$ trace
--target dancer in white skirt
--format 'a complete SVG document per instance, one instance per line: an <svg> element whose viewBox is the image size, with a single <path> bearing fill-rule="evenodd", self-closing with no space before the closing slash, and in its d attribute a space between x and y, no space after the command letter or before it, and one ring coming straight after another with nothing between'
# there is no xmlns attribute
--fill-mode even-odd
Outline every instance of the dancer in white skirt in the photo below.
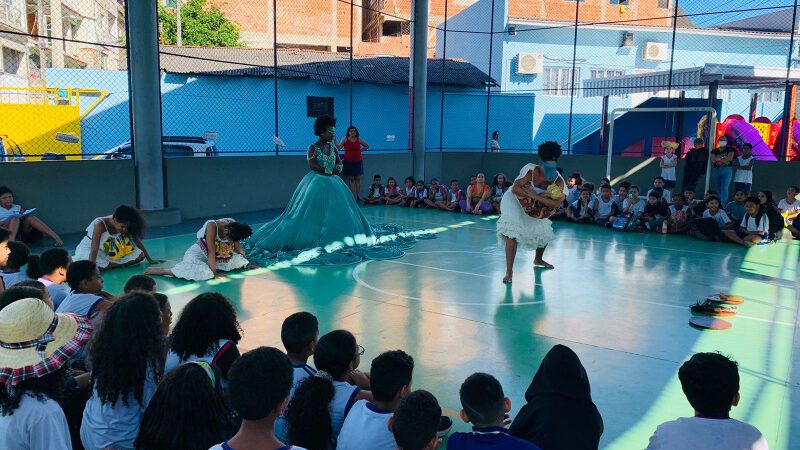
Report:
<svg viewBox="0 0 800 450"><path fill-rule="evenodd" d="M523 167L510 189L506 191L501 200L500 207L502 214L497 223L497 233L505 246L507 269L503 282L511 283L513 275L513 266L518 246L535 251L534 266L552 269L552 265L542 259L546 247L555 237L549 217L558 209L567 193L564 180L557 171L556 162L563 152L559 144L549 140L538 147L538 154L542 162L541 166L531 163Z"/></svg>
<svg viewBox="0 0 800 450"><path fill-rule="evenodd" d="M138 264L146 259L151 264L156 264L164 262L163 260L155 260L150 256L141 240L146 226L144 219L138 209L125 205L120 205L111 216L95 218L86 229L87 234L79 244L75 251L74 261L87 260L92 261L102 270L128 266Z"/></svg>
<svg viewBox="0 0 800 450"><path fill-rule="evenodd" d="M247 267L249 263L239 242L253 234L250 226L236 221L230 218L223 218L206 222L196 235L198 240L185 252L183 260L171 269L149 268L144 273L148 275L165 275L194 281L207 280L221 276L218 272L227 272ZM213 242L213 248L208 244Z"/></svg>

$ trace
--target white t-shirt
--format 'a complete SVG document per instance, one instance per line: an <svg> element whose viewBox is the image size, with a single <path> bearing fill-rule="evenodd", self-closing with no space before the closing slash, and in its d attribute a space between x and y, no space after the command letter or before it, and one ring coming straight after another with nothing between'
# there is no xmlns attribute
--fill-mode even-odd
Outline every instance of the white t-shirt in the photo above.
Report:
<svg viewBox="0 0 800 450"><path fill-rule="evenodd" d="M709 419L693 417L691 418L682 418L659 425L650 439L647 450L675 449L686 450L729 449L734 450L768 450L767 442L758 429L746 423L733 419Z"/></svg>
<svg viewBox="0 0 800 450"><path fill-rule="evenodd" d="M226 442L215 445L209 448L209 450L236 450L228 445L227 440ZM307 449L298 446L286 445L275 450L305 450Z"/></svg>
<svg viewBox="0 0 800 450"><path fill-rule="evenodd" d="M756 217L748 215L745 215L741 223L741 227L746 229L749 232L760 231L767 235L769 227L769 221L767 215L763 214L760 219L759 223L756 225Z"/></svg>
<svg viewBox="0 0 800 450"><path fill-rule="evenodd" d="M340 431L347 416L356 402L355 400L356 396L361 390L357 387L343 381L333 381L334 391L334 396L329 406L332 424L332 442L336 442Z"/></svg>
<svg viewBox="0 0 800 450"><path fill-rule="evenodd" d="M783 213L793 213L800 210L800 199L795 199L793 203L789 204L785 198L780 200L778 204L778 209Z"/></svg>
<svg viewBox="0 0 800 450"><path fill-rule="evenodd" d="M21 397L19 407L10 415L0 415L0 449L29 450L71 450L72 448L68 425L63 411L57 402L48 398L41 402L31 395L26 394Z"/></svg>
<svg viewBox="0 0 800 450"><path fill-rule="evenodd" d="M597 211L600 216L606 216L610 215L613 211L613 205L616 203L613 197L606 201L601 197L597 197Z"/></svg>
<svg viewBox="0 0 800 450"><path fill-rule="evenodd" d="M707 208L703 213L703 218L713 218L717 222L720 227L724 227L727 224L731 222L731 221L724 209L719 209L716 214L712 215Z"/></svg>
<svg viewBox="0 0 800 450"><path fill-rule="evenodd" d="M675 181L676 179L676 167L671 167L667 168L661 168L661 177L666 180L670 180ZM671 158L663 154L661 158L665 164L671 164L675 162L678 158L678 156L673 154Z"/></svg>
<svg viewBox="0 0 800 450"><path fill-rule="evenodd" d="M631 200L630 197L625 200L624 204L623 209L626 208L633 203L628 212L635 215L643 212L646 205L645 201L637 197L635 200Z"/></svg>
<svg viewBox="0 0 800 450"><path fill-rule="evenodd" d="M752 170L739 170L738 167L735 173L734 178L734 182L747 183L752 184L753 175L752 174ZM745 158L742 156L737 156L738 166L748 166L755 161L755 157L751 155L749 158Z"/></svg>
<svg viewBox="0 0 800 450"><path fill-rule="evenodd" d="M338 438L337 450L360 450L368 448L372 450L396 450L396 443L394 437L388 427L389 420L394 414L383 410L365 400L359 400L352 408L346 418Z"/></svg>
<svg viewBox="0 0 800 450"><path fill-rule="evenodd" d="M54 305L56 309L60 306L63 301L70 293L69 289L66 287L65 283L57 284L45 277L42 277L37 280L44 284L49 293Z"/></svg>

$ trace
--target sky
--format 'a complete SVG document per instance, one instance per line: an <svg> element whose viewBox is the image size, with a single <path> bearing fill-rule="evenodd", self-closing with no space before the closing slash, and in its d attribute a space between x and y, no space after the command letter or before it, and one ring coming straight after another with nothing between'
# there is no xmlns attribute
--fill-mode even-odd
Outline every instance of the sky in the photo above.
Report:
<svg viewBox="0 0 800 450"><path fill-rule="evenodd" d="M779 7L784 6L790 9L794 4L794 0L761 0L755 2L751 0L730 0L726 2L710 0L678 0L678 6L688 14L692 14L719 11L730 11L744 9L766 8ZM690 17L699 27L712 27L720 24L777 11L779 9L763 9L765 10L751 11L730 12L719 14L714 14ZM674 5L675 0L672 0Z"/></svg>

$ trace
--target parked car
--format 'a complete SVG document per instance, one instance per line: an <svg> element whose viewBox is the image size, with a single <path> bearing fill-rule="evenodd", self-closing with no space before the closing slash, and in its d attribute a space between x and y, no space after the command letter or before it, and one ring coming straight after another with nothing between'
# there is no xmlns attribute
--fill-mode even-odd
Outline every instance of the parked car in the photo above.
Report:
<svg viewBox="0 0 800 450"><path fill-rule="evenodd" d="M218 150L214 141L209 140L202 137L180 136L162 136L162 144L163 156L168 158L181 157L209 157L218 156ZM132 159L131 141L127 141L90 159L94 160Z"/></svg>
<svg viewBox="0 0 800 450"><path fill-rule="evenodd" d="M7 135L0 134L0 162L17 161L24 161L25 159L21 147L12 139Z"/></svg>

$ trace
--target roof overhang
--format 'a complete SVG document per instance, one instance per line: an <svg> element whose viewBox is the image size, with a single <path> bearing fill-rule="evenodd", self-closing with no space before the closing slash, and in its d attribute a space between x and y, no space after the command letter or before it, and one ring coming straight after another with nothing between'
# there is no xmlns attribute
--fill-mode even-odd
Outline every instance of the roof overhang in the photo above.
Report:
<svg viewBox="0 0 800 450"><path fill-rule="evenodd" d="M584 80L582 92L584 97L601 97L653 92L662 90L671 85L674 90L683 91L704 89L713 84L723 85L727 88L756 89L762 87L775 89L776 83L786 82L787 69L778 68L712 64L707 64L701 67L673 70L670 78L670 71L661 71L615 77ZM789 73L789 83L800 83L800 69L791 69Z"/></svg>
<svg viewBox="0 0 800 450"><path fill-rule="evenodd" d="M705 35L717 37L725 36L734 37L745 37L761 39L790 39L790 33L785 33L762 31L749 31L729 29L709 28L688 28L679 26L677 30L678 34L697 35ZM579 29L589 29L636 32L653 32L672 33L672 27L663 27L648 25L640 25L634 22L619 21L614 23L579 23ZM529 26L531 31L540 29L545 30L563 28L574 28L574 22L543 20L509 17L507 23L512 24ZM528 29L518 29L516 33L529 32Z"/></svg>

